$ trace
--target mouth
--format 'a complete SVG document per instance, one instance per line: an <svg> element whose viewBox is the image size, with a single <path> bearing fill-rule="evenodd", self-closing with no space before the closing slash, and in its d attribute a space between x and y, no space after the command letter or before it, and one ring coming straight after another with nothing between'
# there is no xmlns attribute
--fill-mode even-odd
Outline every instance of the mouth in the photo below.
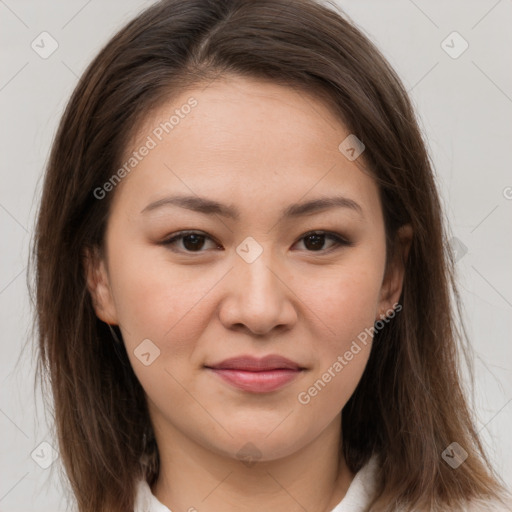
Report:
<svg viewBox="0 0 512 512"><path fill-rule="evenodd" d="M228 384L244 391L255 393L266 393L278 390L298 377L305 369L295 362L287 358L276 355L270 355L263 358L257 358L250 356L241 356L225 360L219 363L211 365L205 365L205 369L210 371L219 377Z"/></svg>

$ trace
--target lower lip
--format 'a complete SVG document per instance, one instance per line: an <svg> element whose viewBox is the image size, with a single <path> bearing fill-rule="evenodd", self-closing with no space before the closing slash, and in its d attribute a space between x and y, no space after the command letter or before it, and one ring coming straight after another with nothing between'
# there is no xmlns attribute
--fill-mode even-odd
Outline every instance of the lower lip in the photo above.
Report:
<svg viewBox="0 0 512 512"><path fill-rule="evenodd" d="M211 368L210 370L232 385L245 391L259 393L271 392L279 389L294 379L300 374L300 370L283 369L279 369L264 371L248 371L229 369L217 369Z"/></svg>

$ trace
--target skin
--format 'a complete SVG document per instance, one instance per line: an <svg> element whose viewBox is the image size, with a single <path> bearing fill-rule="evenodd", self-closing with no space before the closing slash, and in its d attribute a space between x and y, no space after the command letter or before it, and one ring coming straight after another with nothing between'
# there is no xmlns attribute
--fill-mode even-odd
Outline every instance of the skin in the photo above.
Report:
<svg viewBox="0 0 512 512"><path fill-rule="evenodd" d="M306 406L298 402L298 393L305 391L349 348L353 340L397 303L403 285L404 264L412 234L408 226L401 230L402 253L385 268L385 227L376 183L361 168L361 158L351 163L337 148L349 133L323 102L303 92L264 81L227 76L206 86L187 90L152 114L141 126L127 155L140 146L155 127L193 96L199 102L116 188L106 234L105 258L91 255L86 264L88 284L99 319L120 326L134 372L145 390L161 458L161 473L152 491L170 510L231 511L273 510L327 512L341 501L354 477L337 451L341 434L341 411L359 382L370 353L372 339ZM258 394L238 390L203 367L243 353L254 355L281 354L307 368L277 392ZM241 214L237 220L170 206L140 213L150 203L175 193L206 197L237 208ZM342 195L358 203L363 214L346 207L330 208L308 216L279 220L280 210L289 205L331 195ZM160 242L185 229L207 236L197 250L183 239L168 247ZM334 232L352 242L352 246L338 246L327 236L316 246L304 236L313 229ZM146 367L133 352L147 338L159 348L161 354ZM263 252L249 264L235 250L249 236L256 240ZM252 464L240 460L239 451L249 443L258 461Z"/></svg>

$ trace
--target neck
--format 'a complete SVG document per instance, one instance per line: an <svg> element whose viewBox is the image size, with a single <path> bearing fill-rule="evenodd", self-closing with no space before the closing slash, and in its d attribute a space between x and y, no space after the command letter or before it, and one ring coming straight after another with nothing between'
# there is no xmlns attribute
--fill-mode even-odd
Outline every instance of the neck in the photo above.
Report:
<svg viewBox="0 0 512 512"><path fill-rule="evenodd" d="M293 512L329 512L342 500L354 476L347 467L339 449L341 434L341 419L339 415L314 441L299 450L283 458L267 461L242 461L213 451L195 442L178 430L167 431L165 436L155 430L160 456L160 469L159 476L152 490L157 499L174 512L179 510L209 512L248 512L266 510Z"/></svg>

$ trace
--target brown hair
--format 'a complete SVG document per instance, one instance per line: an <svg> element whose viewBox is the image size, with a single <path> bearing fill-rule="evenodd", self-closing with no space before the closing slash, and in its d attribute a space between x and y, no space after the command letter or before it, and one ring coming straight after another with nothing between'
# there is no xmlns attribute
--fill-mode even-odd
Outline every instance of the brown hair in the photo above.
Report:
<svg viewBox="0 0 512 512"><path fill-rule="evenodd" d="M114 191L99 201L92 192L110 179L136 129L156 107L186 89L228 74L265 79L316 95L328 104L340 121L365 144L364 165L379 185L386 227L388 257L394 252L397 228L410 222L414 235L406 266L401 313L375 335L370 358L356 390L342 411L343 452L350 470L356 473L374 453L381 455L378 494L371 511L414 510L458 510L468 498L500 497L506 490L485 455L463 390L459 356L469 354L466 332L455 320L461 309L454 276L454 261L447 245L447 236L430 161L409 99L399 79L376 47L341 13L312 0L163 0L146 9L112 38L85 71L71 97L58 128L47 167L31 258L36 260L35 278L40 378L51 385L60 455L80 512L126 512L134 507L135 481L145 477L151 486L158 474L159 459L143 391L131 367L123 344L114 343L109 327L96 317L86 283L83 261L86 248L102 250L105 230ZM470 454L456 471L443 461L440 453L455 440Z"/></svg>

